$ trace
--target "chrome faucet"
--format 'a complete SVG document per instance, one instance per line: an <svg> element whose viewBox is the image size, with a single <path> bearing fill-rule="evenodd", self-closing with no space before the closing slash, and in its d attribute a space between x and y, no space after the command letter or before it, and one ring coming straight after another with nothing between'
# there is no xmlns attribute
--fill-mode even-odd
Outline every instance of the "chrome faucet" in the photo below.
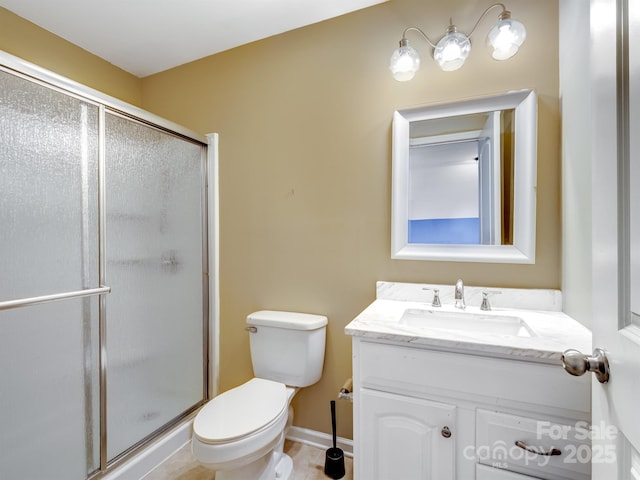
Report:
<svg viewBox="0 0 640 480"><path fill-rule="evenodd" d="M454 297L455 303L455 307L461 309L465 309L466 307L464 297L464 285L462 280L458 279L455 285L455 292Z"/></svg>
<svg viewBox="0 0 640 480"><path fill-rule="evenodd" d="M482 302L480 308L483 311L490 311L493 309L492 308L489 302L489 295L497 294L501 294L502 292L501 291L493 290L486 290L481 292L483 297Z"/></svg>

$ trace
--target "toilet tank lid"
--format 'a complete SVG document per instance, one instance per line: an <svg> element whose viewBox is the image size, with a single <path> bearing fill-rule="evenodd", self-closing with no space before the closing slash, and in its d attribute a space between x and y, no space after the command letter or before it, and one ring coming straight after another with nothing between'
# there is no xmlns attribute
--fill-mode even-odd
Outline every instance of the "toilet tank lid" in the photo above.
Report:
<svg viewBox="0 0 640 480"><path fill-rule="evenodd" d="M298 330L313 330L321 328L327 325L328 321L327 317L319 315L293 312L279 311L263 310L249 314L246 320L247 324L258 326L269 326L278 328L282 328Z"/></svg>

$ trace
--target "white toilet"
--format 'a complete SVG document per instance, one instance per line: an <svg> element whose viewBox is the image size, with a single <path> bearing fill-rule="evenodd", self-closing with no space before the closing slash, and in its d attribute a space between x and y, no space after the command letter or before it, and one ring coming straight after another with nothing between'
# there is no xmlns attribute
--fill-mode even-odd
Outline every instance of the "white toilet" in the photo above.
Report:
<svg viewBox="0 0 640 480"><path fill-rule="evenodd" d="M193 422L192 451L196 459L205 466L216 471L215 480L288 480L292 477L293 464L291 458L283 453L284 436L293 419L293 411L290 402L299 389L316 383L321 377L324 359L327 318L323 316L299 313L274 311L261 311L250 314L247 318L252 362L255 377L242 385L219 395L203 406Z"/></svg>

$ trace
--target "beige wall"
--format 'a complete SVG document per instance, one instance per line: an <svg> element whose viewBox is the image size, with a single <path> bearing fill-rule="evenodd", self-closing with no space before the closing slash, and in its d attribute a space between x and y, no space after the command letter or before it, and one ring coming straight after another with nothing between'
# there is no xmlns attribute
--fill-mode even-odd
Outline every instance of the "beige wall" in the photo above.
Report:
<svg viewBox="0 0 640 480"><path fill-rule="evenodd" d="M560 120L558 86L557 0L508 0L513 16L526 24L529 38L519 54L508 62L494 62L485 51L484 37L495 17L486 18L473 38L474 48L465 66L456 72L440 72L432 62L427 45L414 35L408 38L423 56L423 67L412 83L395 83L387 69L389 57L406 26L419 25L435 38L443 34L451 15L461 31L469 30L487 3L465 0L393 0L388 3L218 54L141 80L142 107L202 133L220 133L220 191L221 387L224 391L252 377L247 333L243 330L246 314L258 309L279 309L324 314L330 319L324 376L317 385L302 390L295 401L295 425L326 432L330 431L329 403L351 371L350 337L343 335L344 326L374 299L376 280L453 284L459 276L469 285L559 288L561 273L560 195ZM537 259L535 265L513 265L406 261L390 259L390 222L391 120L394 109L523 88L534 88L539 96L539 133ZM338 401L338 435L351 438L352 406ZM134 89L117 87L129 96Z"/></svg>
<svg viewBox="0 0 640 480"><path fill-rule="evenodd" d="M120 69L100 58L14 14L0 6L0 49L6 52L90 87L140 107L142 95L142 84L141 79Z"/></svg>
<svg viewBox="0 0 640 480"><path fill-rule="evenodd" d="M460 276L469 285L560 288L560 131L558 89L557 1L508 1L508 7L528 28L528 40L518 55L508 62L494 62L485 51L484 38L491 22L487 19L480 28L470 57L462 70L441 73L432 62L427 45L414 35L408 39L423 55L423 68L411 83L395 83L386 66L404 28L416 24L437 38L443 33L450 15L462 31L470 29L487 2L417 0L394 1L222 53L143 80L144 107L203 133L220 133L221 323L221 388L227 390L252 376L244 317L255 309L280 309L325 314L330 320L324 377L318 384L302 391L295 401L296 425L326 432L330 430L328 404L351 371L350 338L343 334L344 326L374 299L376 280L452 283ZM537 258L535 266L406 261L390 259L390 138L392 111L399 108L523 88L534 88L539 96L539 136ZM338 401L339 435L351 437L352 406Z"/></svg>

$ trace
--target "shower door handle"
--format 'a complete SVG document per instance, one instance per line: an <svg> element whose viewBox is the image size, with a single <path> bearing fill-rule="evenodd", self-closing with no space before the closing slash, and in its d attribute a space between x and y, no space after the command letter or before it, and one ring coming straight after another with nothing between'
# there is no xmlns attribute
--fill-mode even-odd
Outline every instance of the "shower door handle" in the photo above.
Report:
<svg viewBox="0 0 640 480"><path fill-rule="evenodd" d="M101 286L96 288L64 293L47 295L0 302L0 311L5 310L22 307L52 302L74 298L79 298L97 295L103 295L111 292L111 287L105 286Z"/></svg>

